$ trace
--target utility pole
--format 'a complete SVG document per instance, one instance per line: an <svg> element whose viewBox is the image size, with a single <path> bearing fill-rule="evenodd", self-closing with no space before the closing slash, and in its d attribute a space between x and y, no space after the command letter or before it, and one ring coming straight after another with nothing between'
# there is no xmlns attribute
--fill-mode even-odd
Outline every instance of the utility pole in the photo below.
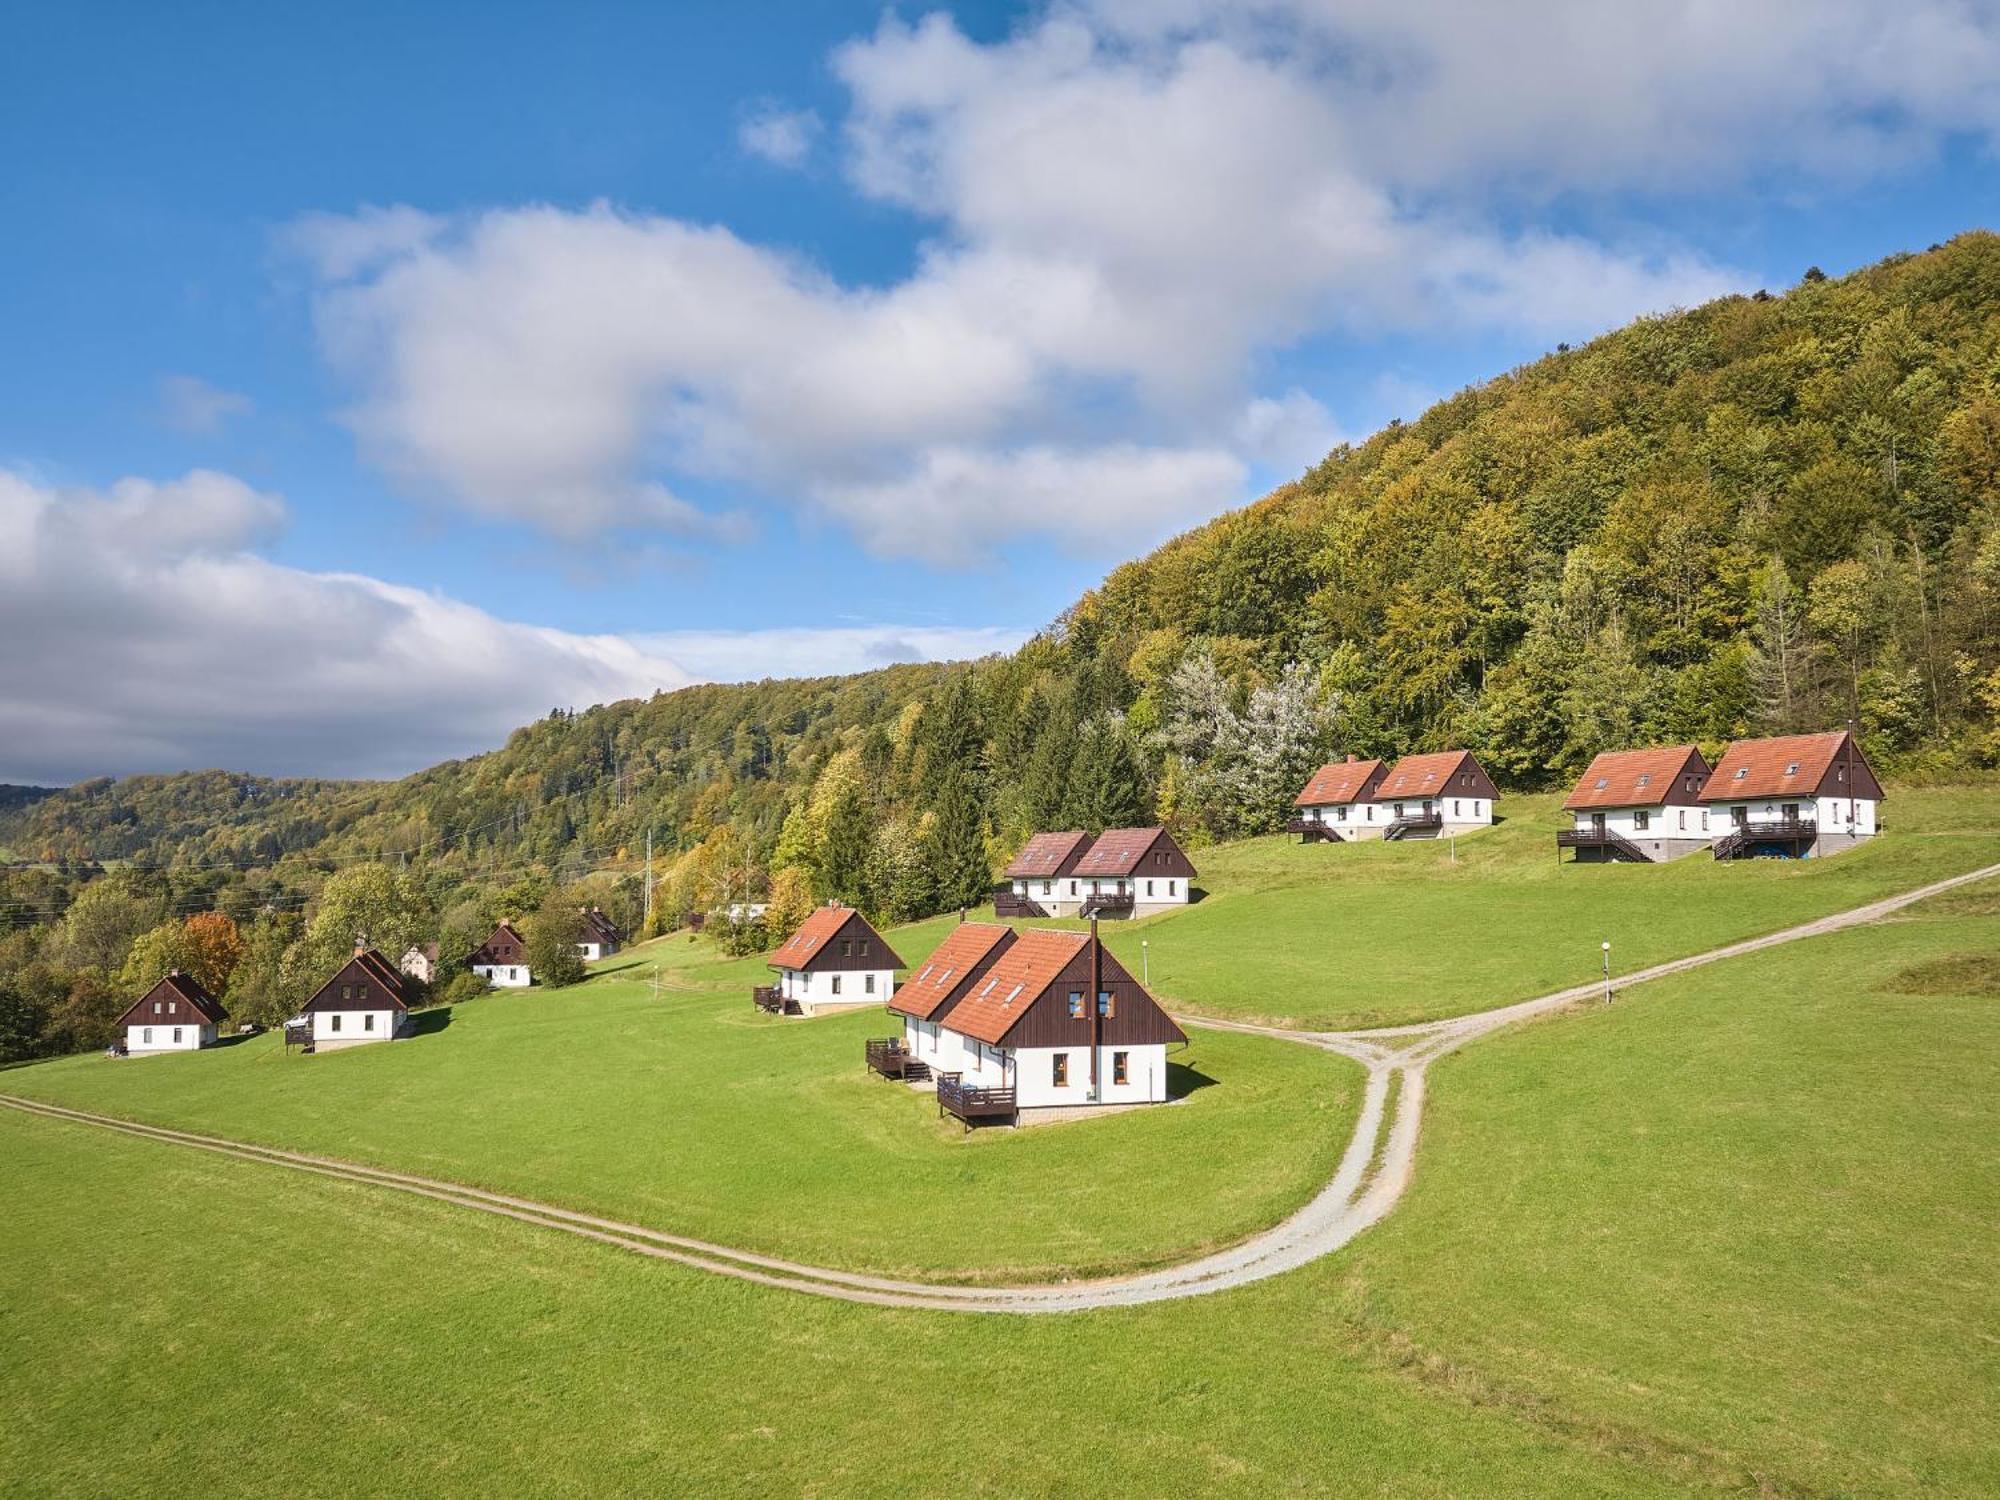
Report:
<svg viewBox="0 0 2000 1500"><path fill-rule="evenodd" d="M1607 1005L1611 1004L1613 996L1609 963L1609 956L1611 948L1611 943L1607 940L1601 943L1603 970L1604 998Z"/></svg>

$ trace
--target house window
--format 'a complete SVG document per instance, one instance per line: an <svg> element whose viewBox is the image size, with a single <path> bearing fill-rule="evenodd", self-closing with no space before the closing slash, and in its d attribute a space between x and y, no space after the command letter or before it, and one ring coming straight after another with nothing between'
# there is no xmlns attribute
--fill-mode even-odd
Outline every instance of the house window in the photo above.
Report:
<svg viewBox="0 0 2000 1500"><path fill-rule="evenodd" d="M1337 821L1346 821L1348 817L1348 809L1344 804L1335 808L1335 816Z"/></svg>
<svg viewBox="0 0 2000 1500"><path fill-rule="evenodd" d="M1686 809L1681 809L1678 813L1678 828L1684 832L1687 826Z"/></svg>
<svg viewBox="0 0 2000 1500"><path fill-rule="evenodd" d="M162 1013L163 1007L162 1002L156 1001L153 1004L153 1010L156 1015Z"/></svg>
<svg viewBox="0 0 2000 1500"><path fill-rule="evenodd" d="M153 1038L153 1029L145 1026L142 1030L142 1043L150 1045Z"/></svg>
<svg viewBox="0 0 2000 1500"><path fill-rule="evenodd" d="M1167 883L1167 894L1169 898L1174 898L1177 894L1177 881L1170 879Z"/></svg>
<svg viewBox="0 0 2000 1500"><path fill-rule="evenodd" d="M1075 896L1078 891L1078 882L1073 879L1070 882L1070 895Z"/></svg>
<svg viewBox="0 0 2000 1500"><path fill-rule="evenodd" d="M1701 830L1705 832L1709 830L1709 814L1707 810L1701 811Z"/></svg>
<svg viewBox="0 0 2000 1500"><path fill-rule="evenodd" d="M176 1026L173 1030L173 1037L172 1039L175 1044L180 1044L182 1041L183 1028Z"/></svg>
<svg viewBox="0 0 2000 1500"><path fill-rule="evenodd" d="M1042 895L1047 896L1052 894L1052 888L1053 882L1045 880L1042 884Z"/></svg>
<svg viewBox="0 0 2000 1500"><path fill-rule="evenodd" d="M1373 804L1369 804L1366 808L1366 820L1372 821L1374 808Z"/></svg>
<svg viewBox="0 0 2000 1500"><path fill-rule="evenodd" d="M1797 774L1799 769L1799 763L1793 762L1788 764L1784 773L1787 776L1792 776Z"/></svg>
<svg viewBox="0 0 2000 1500"><path fill-rule="evenodd" d="M1635 830L1643 831L1649 828L1650 822L1650 815L1648 811L1640 810L1633 813L1633 825Z"/></svg>
<svg viewBox="0 0 2000 1500"><path fill-rule="evenodd" d="M1101 1018L1108 1018L1114 1015L1114 1000L1111 992L1101 990L1098 994L1098 1013Z"/></svg>
<svg viewBox="0 0 2000 1500"><path fill-rule="evenodd" d="M842 956L852 956L853 947L852 940L843 939L841 943L841 950Z"/></svg>
<svg viewBox="0 0 2000 1500"><path fill-rule="evenodd" d="M1071 1018L1078 1019L1085 1017L1084 994L1079 990L1073 990L1068 993L1068 1013Z"/></svg>
<svg viewBox="0 0 2000 1500"><path fill-rule="evenodd" d="M1735 779L1741 780L1747 776L1748 766L1738 767L1735 773Z"/></svg>
<svg viewBox="0 0 2000 1500"><path fill-rule="evenodd" d="M1055 1088L1066 1088L1068 1084L1068 1053L1058 1052L1052 1056L1052 1083Z"/></svg>
<svg viewBox="0 0 2000 1500"><path fill-rule="evenodd" d="M350 1000L353 996L353 986L350 984L343 984L341 988L341 1000Z"/></svg>
<svg viewBox="0 0 2000 1500"><path fill-rule="evenodd" d="M1454 798L1453 805L1453 816L1456 817L1460 815L1461 810L1460 801Z"/></svg>
<svg viewBox="0 0 2000 1500"><path fill-rule="evenodd" d="M872 996L876 991L876 974L869 973L864 976L864 992Z"/></svg>
<svg viewBox="0 0 2000 1500"><path fill-rule="evenodd" d="M838 973L831 976L831 993L838 996L841 992L841 977Z"/></svg>
<svg viewBox="0 0 2000 1500"><path fill-rule="evenodd" d="M330 1015L330 1031L337 1032L341 1030L342 1016L337 1012Z"/></svg>
<svg viewBox="0 0 2000 1500"><path fill-rule="evenodd" d="M1129 1083L1129 1053L1121 1051L1113 1053L1113 1085L1123 1086Z"/></svg>
<svg viewBox="0 0 2000 1500"><path fill-rule="evenodd" d="M1146 889L1145 893L1149 897L1153 896L1154 892L1154 884L1153 880L1149 879L1145 882Z"/></svg>
<svg viewBox="0 0 2000 1500"><path fill-rule="evenodd" d="M861 956L866 957L869 953L869 940L862 938L859 942L859 947L858 951Z"/></svg>
<svg viewBox="0 0 2000 1500"><path fill-rule="evenodd" d="M356 988L356 994L355 998L359 1000L364 1000L368 998L368 990L366 985L358 985Z"/></svg>
<svg viewBox="0 0 2000 1500"><path fill-rule="evenodd" d="M374 1012L364 1013L364 1030L372 1032L375 1028L375 1016Z"/></svg>

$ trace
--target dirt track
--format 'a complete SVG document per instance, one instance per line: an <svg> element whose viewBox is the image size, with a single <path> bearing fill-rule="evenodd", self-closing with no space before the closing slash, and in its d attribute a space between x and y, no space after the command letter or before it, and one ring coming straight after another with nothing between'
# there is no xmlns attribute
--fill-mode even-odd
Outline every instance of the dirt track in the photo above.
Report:
<svg viewBox="0 0 2000 1500"><path fill-rule="evenodd" d="M1367 1031L1310 1032L1183 1016L1188 1024L1266 1035L1336 1051L1368 1069L1362 1111L1333 1179L1298 1213L1236 1246L1166 1269L1132 1276L1033 1286L982 1287L900 1281L799 1264L453 1183L88 1113L2 1094L0 1104L32 1114L121 1132L146 1139L411 1194L560 1231L668 1261L769 1286L861 1303L897 1307L988 1313L1053 1313L1130 1305L1207 1294L1279 1274L1336 1251L1387 1214L1405 1191L1414 1170L1428 1063L1498 1028L1603 998L1600 981L1492 1010L1432 1023ZM1618 990L1767 948L1868 923L1958 886L2000 875L1995 864L1802 925L1614 978Z"/></svg>

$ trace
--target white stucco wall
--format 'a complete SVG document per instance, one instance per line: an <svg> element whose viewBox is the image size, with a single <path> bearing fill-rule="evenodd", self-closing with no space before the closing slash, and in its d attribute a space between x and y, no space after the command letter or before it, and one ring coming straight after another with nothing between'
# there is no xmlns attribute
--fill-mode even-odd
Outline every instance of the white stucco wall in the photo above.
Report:
<svg viewBox="0 0 2000 1500"><path fill-rule="evenodd" d="M1789 806L1795 809L1795 816L1815 820L1820 832L1866 837L1878 832L1877 805L1874 799L1852 799L1844 797L1770 797L1719 802L1710 805L1710 838L1720 839L1732 831L1735 825L1734 810L1741 808L1750 822L1777 822L1785 816L1784 809Z"/></svg>
<svg viewBox="0 0 2000 1500"><path fill-rule="evenodd" d="M385 1009L373 1011L314 1011L312 1037L316 1045L323 1042L345 1045L390 1040L395 1036L399 1012Z"/></svg>
<svg viewBox="0 0 2000 1500"><path fill-rule="evenodd" d="M1372 803L1353 802L1340 804L1313 805L1301 809L1304 815L1325 823L1346 839L1364 839L1379 836L1389 820L1385 810Z"/></svg>
<svg viewBox="0 0 2000 1500"><path fill-rule="evenodd" d="M783 969L778 971L778 988L782 995L797 1002L804 1008L887 1003L894 990L894 969L810 971Z"/></svg>
<svg viewBox="0 0 2000 1500"><path fill-rule="evenodd" d="M525 965L473 965L473 972L485 978L496 988L529 987L532 981L531 970Z"/></svg>
<svg viewBox="0 0 2000 1500"><path fill-rule="evenodd" d="M1710 835L1703 822L1704 809L1693 805L1671 804L1663 806L1575 811L1573 815L1575 829L1580 832L1593 829L1596 812L1604 815L1606 831L1634 841L1653 839L1708 839ZM1638 820L1641 813L1646 815L1648 826L1641 829Z"/></svg>
<svg viewBox="0 0 2000 1500"><path fill-rule="evenodd" d="M1021 1109L1083 1105L1093 1102L1090 1097L1090 1047L1032 1048L1015 1050L1011 1060L1017 1104ZM1163 1102L1167 1096L1167 1070L1164 1044L1100 1048L1100 1088L1097 1103ZM1127 1054L1127 1084L1114 1084L1114 1053ZM1054 1085L1054 1059L1060 1054L1068 1058L1067 1086Z"/></svg>
<svg viewBox="0 0 2000 1500"><path fill-rule="evenodd" d="M1441 815L1446 830L1492 825L1494 817L1494 805L1492 799L1462 795L1435 795L1430 797L1408 797L1401 799L1405 818L1421 815L1426 809ZM1396 805L1392 800L1370 804L1374 826L1385 826L1397 819Z"/></svg>
<svg viewBox="0 0 2000 1500"><path fill-rule="evenodd" d="M135 1054L195 1050L214 1043L217 1037L214 1024L190 1025L184 1023L178 1026L147 1023L127 1027L127 1051ZM174 1039L177 1031L181 1039Z"/></svg>

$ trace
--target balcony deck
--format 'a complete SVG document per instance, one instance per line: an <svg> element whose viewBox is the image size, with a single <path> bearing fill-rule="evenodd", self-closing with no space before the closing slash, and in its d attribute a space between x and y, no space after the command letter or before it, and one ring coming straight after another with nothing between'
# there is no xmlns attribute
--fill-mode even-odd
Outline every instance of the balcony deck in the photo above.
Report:
<svg viewBox="0 0 2000 1500"><path fill-rule="evenodd" d="M918 1082L928 1079L932 1073L930 1067L905 1048L900 1038L868 1039L865 1044L865 1060L867 1069L885 1078L910 1082Z"/></svg>
<svg viewBox="0 0 2000 1500"><path fill-rule="evenodd" d="M1805 819L1781 819L1740 823L1714 844L1714 859L1721 860L1758 857L1799 858L1809 854L1818 837L1817 821Z"/></svg>
<svg viewBox="0 0 2000 1500"><path fill-rule="evenodd" d="M1394 841L1415 835L1440 833L1444 824L1441 811L1428 814L1414 814L1395 819L1386 826L1383 836L1385 841Z"/></svg>
<svg viewBox="0 0 2000 1500"><path fill-rule="evenodd" d="M778 987L766 985L753 986L752 998L754 1007L769 1014L785 1016L797 1016L804 1013L796 1000L783 995Z"/></svg>
<svg viewBox="0 0 2000 1500"><path fill-rule="evenodd" d="M1316 819L1296 817L1287 821L1283 828L1286 833L1300 835L1303 843L1344 841L1343 836L1336 827Z"/></svg>
<svg viewBox="0 0 2000 1500"><path fill-rule="evenodd" d="M996 917L1001 919L1047 917L1048 913L1040 904L1030 898L1003 887L995 890L993 901Z"/></svg>
<svg viewBox="0 0 2000 1500"><path fill-rule="evenodd" d="M1654 862L1650 854L1623 836L1610 829L1561 829L1555 836L1557 849L1592 850L1602 851L1614 858L1644 863Z"/></svg>
<svg viewBox="0 0 2000 1500"><path fill-rule="evenodd" d="M1015 1090L1010 1087L982 1087L967 1085L959 1072L938 1074L937 1091L940 1118L947 1114L957 1117L968 1131L977 1122L987 1120L1004 1120L1011 1125L1019 1122Z"/></svg>

